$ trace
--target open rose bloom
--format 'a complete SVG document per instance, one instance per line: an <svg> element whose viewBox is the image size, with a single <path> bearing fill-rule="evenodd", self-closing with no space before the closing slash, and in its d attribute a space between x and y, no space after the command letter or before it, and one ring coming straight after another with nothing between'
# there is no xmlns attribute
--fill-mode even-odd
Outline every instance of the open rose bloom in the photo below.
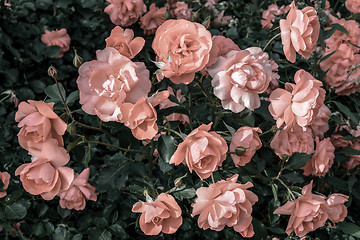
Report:
<svg viewBox="0 0 360 240"><path fill-rule="evenodd" d="M218 168L226 158L226 154L228 147L225 140L218 134L214 132L209 132L212 123L207 125L203 124L199 127L193 130L186 138L183 142L179 144L177 149L171 158L169 163L172 164L178 165L182 163L186 164L191 172L194 170L201 179L205 179L209 177L211 173L217 170Z"/></svg>
<svg viewBox="0 0 360 240"><path fill-rule="evenodd" d="M0 191L0 198L2 198L6 196L8 194L5 191L8 188L10 179L10 174L7 172L0 172L0 180L2 181L3 185L3 186L2 190L4 190L4 191Z"/></svg>
<svg viewBox="0 0 360 240"><path fill-rule="evenodd" d="M232 152L231 157L233 161L236 166L245 166L251 159L257 150L261 148L262 144L258 134L262 132L260 128L253 128L245 126L240 128L236 131L232 137L230 145L230 152ZM236 151L238 151L242 154L237 154Z"/></svg>
<svg viewBox="0 0 360 240"><path fill-rule="evenodd" d="M58 46L61 48L61 52L59 54L56 58L61 58L65 52L69 50L70 42L71 41L70 37L67 33L67 31L65 28L61 28L63 29L51 31L45 30L45 35L44 33L41 37L41 41L48 46Z"/></svg>
<svg viewBox="0 0 360 240"><path fill-rule="evenodd" d="M42 101L38 101L28 100L28 103L22 101L19 105L18 110L15 116L15 120L20 123L18 125L21 129L18 135L19 144L25 149L30 151L29 143L39 143L47 141L49 139L54 139L57 141L57 145L64 146L62 136L65 132L67 128L67 124L56 114L52 110L55 103L46 103Z"/></svg>
<svg viewBox="0 0 360 240"><path fill-rule="evenodd" d="M124 102L135 104L138 99L147 95L151 87L151 83L149 79L149 73L143 62L133 62L126 57L120 54L115 48L108 47L103 50L97 50L97 59L83 64L79 67L79 76L77 80L77 84L80 92L80 104L82 104L82 109L87 113L91 115L97 115L102 121L117 121L120 113L120 104Z"/></svg>
<svg viewBox="0 0 360 240"><path fill-rule="evenodd" d="M166 9L165 7L161 8L157 8L154 3L150 5L150 8L148 12L140 18L140 25L143 30L145 35L149 35L154 34L158 27L164 22L165 22L165 15Z"/></svg>
<svg viewBox="0 0 360 240"><path fill-rule="evenodd" d="M218 57L216 62L208 71L212 78L212 85L214 88L214 95L218 97L221 101L223 108L231 110L233 112L237 113L246 108L253 110L260 107L260 103L259 94L263 92L267 89L272 78L272 67L269 60L268 54L264 52L258 47L252 47L245 50L235 51L230 51L227 55Z"/></svg>
<svg viewBox="0 0 360 240"><path fill-rule="evenodd" d="M183 84L188 84L193 81L196 72L201 70L205 67L209 60L209 55L212 45L212 40L211 33L201 24L181 19L179 20L166 20L157 30L153 41L152 46L157 56L157 60L158 64L162 65L160 69L162 75L168 78L176 84L185 83Z"/></svg>
<svg viewBox="0 0 360 240"><path fill-rule="evenodd" d="M95 192L95 187L89 184L88 181L90 172L90 168L85 168L79 175L75 177L70 186L67 190L62 191L59 193L60 199L60 206L63 208L79 210L83 210L86 204L86 200L90 200L95 201L97 200L97 195Z"/></svg>
<svg viewBox="0 0 360 240"><path fill-rule="evenodd" d="M118 50L119 53L129 58L130 59L134 58L142 49L145 43L145 41L142 37L138 37L134 38L134 34L133 30L129 29L125 29L125 30L118 26L116 26L111 32L111 33L109 37L105 39L106 43L106 47L112 47Z"/></svg>
<svg viewBox="0 0 360 240"><path fill-rule="evenodd" d="M15 175L20 175L20 179L25 190L31 194L36 195L40 194L43 199L48 200L52 199L62 190L68 189L74 178L74 171L70 168L64 166L71 158L64 148L58 146L56 139L51 139L42 143L35 143L36 146L31 146L32 152L30 153L35 156L32 163L23 164L16 169Z"/></svg>
<svg viewBox="0 0 360 240"><path fill-rule="evenodd" d="M295 84L289 83L285 83L285 89L275 89L271 94L269 98L271 103L269 106L269 111L276 121L278 128L285 124L285 128L297 126L301 126L304 130L305 127L313 122L320 108L323 104L325 97L325 90L321 88L322 84L319 80L317 80L309 73L303 70L298 70L295 74L294 78Z"/></svg>
<svg viewBox="0 0 360 240"><path fill-rule="evenodd" d="M141 14L146 12L146 6L143 1L144 0L108 0L106 1L110 3L104 10L104 12L108 14L113 24L118 25L125 27L129 26L137 22L138 19L140 18Z"/></svg>
<svg viewBox="0 0 360 240"><path fill-rule="evenodd" d="M238 175L236 174L231 177L217 182L207 187L201 187L196 192L197 198L195 202L192 206L193 207L192 216L199 215L198 222L198 226L204 230L209 229L219 231L223 230L225 226L232 227L235 231L239 233L244 237L249 238L254 235L251 212L252 214L252 206L258 201L258 197L253 192L246 190L254 185L250 182L243 184L237 183Z"/></svg>
<svg viewBox="0 0 360 240"><path fill-rule="evenodd" d="M316 148L315 153L308 162L303 168L304 172L304 175L310 175L322 177L327 173L333 164L334 163L333 161L335 157L334 153L335 149L330 140L330 138L327 138L320 141L316 138Z"/></svg>
<svg viewBox="0 0 360 240"><path fill-rule="evenodd" d="M149 98L145 97L140 98L135 104L128 103L124 103L120 105L121 114L119 114L119 121L124 122L125 126L130 128L134 137L140 140L151 139L156 135L158 131L158 127L156 123L157 117L156 109L155 111L154 107L169 97L169 91L163 91L156 94Z"/></svg>
<svg viewBox="0 0 360 240"><path fill-rule="evenodd" d="M168 234L175 233L182 223L182 213L181 209L175 200L171 195L165 193L161 193L157 198L157 199L151 202L138 202L133 205L132 212L137 212L142 213L139 222L141 230L147 235L157 235L161 232Z"/></svg>
<svg viewBox="0 0 360 240"><path fill-rule="evenodd" d="M358 0L346 0L345 3L346 8L351 12L355 14L356 14L360 13L360 1Z"/></svg>
<svg viewBox="0 0 360 240"><path fill-rule="evenodd" d="M312 182L302 188L302 196L297 198L294 202L289 201L284 205L276 209L273 214L291 215L287 227L286 232L289 236L294 230L296 236L303 237L308 233L315 230L320 227L324 226L325 222L329 219L334 223L340 222L344 220L347 214L347 210L344 204L349 197L341 194L332 194L326 201L324 196L318 195L312 193Z"/></svg>
<svg viewBox="0 0 360 240"><path fill-rule="evenodd" d="M316 10L312 7L306 7L300 11L295 5L294 0L291 5L291 8L286 18L281 20L280 19L280 23L281 37L283 46L283 50L287 59L292 63L294 63L296 59L296 52L307 59L310 57L311 53L315 51L317 42L319 35L320 29L320 25Z"/></svg>
<svg viewBox="0 0 360 240"><path fill-rule="evenodd" d="M276 155L277 155L281 158L287 158L291 156L294 152L312 154L314 149L314 139L310 130L306 128L306 131L299 127L295 127L291 129L285 129L277 130L274 137L271 142L270 145L273 149Z"/></svg>

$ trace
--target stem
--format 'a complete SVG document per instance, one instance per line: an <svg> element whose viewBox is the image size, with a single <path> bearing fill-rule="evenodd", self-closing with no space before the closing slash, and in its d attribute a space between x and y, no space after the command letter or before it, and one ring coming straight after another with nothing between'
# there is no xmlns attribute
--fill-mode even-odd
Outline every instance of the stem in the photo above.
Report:
<svg viewBox="0 0 360 240"><path fill-rule="evenodd" d="M296 198L289 187L280 179L277 179L287 190L292 198L292 199L294 202Z"/></svg>
<svg viewBox="0 0 360 240"><path fill-rule="evenodd" d="M211 175L212 183L215 184L215 182L214 177L212 172Z"/></svg>
<svg viewBox="0 0 360 240"><path fill-rule="evenodd" d="M115 148L125 152L132 152L139 153L147 157L148 157L148 153L143 151L134 149L126 148L121 147L106 143L98 141L90 141L84 138L83 137L84 141L84 142L92 144L96 144L103 145L109 147Z"/></svg>
<svg viewBox="0 0 360 240"><path fill-rule="evenodd" d="M264 52L270 43L279 36L282 34L280 33L278 33L278 34L274 36L274 37L270 39L263 49L262 51Z"/></svg>
<svg viewBox="0 0 360 240"><path fill-rule="evenodd" d="M178 136L183 140L185 139L180 133L170 128L165 127L163 126L159 126L159 128L160 128L173 133L177 135Z"/></svg>
<svg viewBox="0 0 360 240"><path fill-rule="evenodd" d="M70 117L72 120L73 118L73 117L70 110L69 109L68 105L67 105L65 100L62 94L58 83L57 76L53 76L53 78L55 81L59 94L65 107L65 109L67 113Z"/></svg>
<svg viewBox="0 0 360 240"><path fill-rule="evenodd" d="M103 129L99 128L84 124L75 120L73 120L75 124L76 125L77 125L84 128L90 129L92 130L101 132L109 136L110 137L117 138L107 131Z"/></svg>

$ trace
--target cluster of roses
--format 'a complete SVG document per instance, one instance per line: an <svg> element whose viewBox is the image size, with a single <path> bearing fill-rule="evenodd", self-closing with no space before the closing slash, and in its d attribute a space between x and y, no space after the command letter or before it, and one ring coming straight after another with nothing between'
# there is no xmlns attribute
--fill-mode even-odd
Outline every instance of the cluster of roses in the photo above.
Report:
<svg viewBox="0 0 360 240"><path fill-rule="evenodd" d="M159 81L166 77L176 84L190 84L196 77L196 72L211 76L215 96L219 98L224 109L237 113L247 108L253 110L260 107L260 94L266 91L271 94L269 110L276 121L278 129L270 145L278 156L286 158L296 152L313 153L315 141L317 149L303 170L306 175L324 176L333 164L334 148L329 138L324 139L324 134L328 129L327 122L330 116L330 111L324 104L325 90L321 88L322 83L305 70L299 70L294 77L295 83L285 83L285 89L278 88L277 64L260 48L252 47L242 50L231 40L221 36L212 36L203 25L182 19L174 20L161 19L153 23L151 28L144 28L146 34L156 32L152 46L157 56L155 64L160 68L155 72ZM77 82L80 93L80 104L86 113L97 116L104 121L118 121L130 128L135 138L142 140L153 139L158 132L156 106L163 103L163 107L172 106L168 99L171 90L157 92L148 98L151 87L149 72L142 62L130 61L144 47L144 39L135 36L132 30L115 27L106 41L106 49L97 51L97 59L81 65ZM70 160L64 148L61 136L65 131L66 126L51 109L53 105L29 100L29 104L21 102L17 116L19 127L23 127L19 134L19 141L22 146L35 156L32 163L20 166L15 173L20 176L26 190L33 194L41 194L44 199L51 199L60 192L60 196L70 186L73 176L72 170L63 166ZM196 201L193 205L192 217L199 214L198 224L202 229L222 230L225 226L232 227L244 237L254 236L251 213L252 207L259 198L246 188L254 186L250 182L243 184L236 183L238 175L229 178L198 189ZM324 225L328 218L334 223L343 221L347 213L344 205L348 197L340 194L333 194L328 199L311 193L312 184L303 187L303 196L277 209L274 213L283 214L291 214L287 231L288 235L294 230L297 236L301 236ZM212 123L195 128L179 145L171 159L170 164L184 163L202 179L206 179L222 165L228 151L227 143L218 133L209 132ZM281 37L286 58L293 63L296 59L296 52L307 59L315 51L320 29L317 13L314 8L309 7L299 10L293 1L286 19L280 20ZM166 193L162 193L153 201L136 203L133 207L133 212L142 212L140 219L140 227L145 234L173 233L182 225L181 209L173 197ZM230 153L235 166L244 166L262 145L259 137L260 129L245 126L237 130L233 135L230 146ZM131 1L123 0L115 1L107 0L111 3L105 10L115 24L129 26L137 21L146 8L141 0ZM55 159L48 153L48 149L58 153ZM152 4L153 15L159 10ZM341 37L337 37L335 41L346 41ZM148 17L145 23L150 23L150 11ZM34 122L42 122L40 127ZM44 119L52 123L43 123Z"/></svg>
<svg viewBox="0 0 360 240"><path fill-rule="evenodd" d="M28 100L28 103L22 101L19 105L19 109L15 116L15 120L20 123L18 125L21 129L18 135L19 144L32 155L32 162L23 164L16 169L15 175L20 175L20 179L25 190L31 194L36 195L40 194L43 199L48 200L53 199L56 195L60 195L60 206L64 208L80 210L85 209L85 200L97 201L97 195L94 187L87 183L89 176L89 168L85 169L78 176L74 176L74 171L70 168L65 166L71 158L65 149L62 136L65 132L67 128L67 124L56 115L52 110L54 103L46 103L42 101L36 101Z"/></svg>

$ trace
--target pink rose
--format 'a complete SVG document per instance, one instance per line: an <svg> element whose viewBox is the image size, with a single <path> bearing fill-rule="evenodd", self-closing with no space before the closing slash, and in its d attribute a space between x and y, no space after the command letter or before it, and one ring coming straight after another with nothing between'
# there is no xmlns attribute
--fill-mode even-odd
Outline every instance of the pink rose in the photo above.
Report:
<svg viewBox="0 0 360 240"><path fill-rule="evenodd" d="M276 131L276 133L273 139L270 144L271 148L273 148L276 155L278 155L281 159L285 155L290 156L296 152L303 153L312 154L314 149L314 140L311 131L308 129L305 131L299 127L295 127L292 129L284 129Z"/></svg>
<svg viewBox="0 0 360 240"><path fill-rule="evenodd" d="M355 14L356 14L360 13L360 1L358 0L346 0L345 3L346 8L351 12Z"/></svg>
<svg viewBox="0 0 360 240"><path fill-rule="evenodd" d="M143 2L143 0L105 0L110 3L104 10L104 12L108 14L113 24L118 25L125 27L129 26L137 22L137 21L141 15L141 14L146 12L146 6Z"/></svg>
<svg viewBox="0 0 360 240"><path fill-rule="evenodd" d="M61 51L58 56L55 57L57 58L61 58L65 52L69 50L69 47L71 39L67 33L67 31L65 28L61 28L63 29L51 31L45 30L45 35L44 33L41 37L41 41L48 46L53 46L55 45L60 47L61 49Z"/></svg>
<svg viewBox="0 0 360 240"><path fill-rule="evenodd" d="M360 62L360 54L356 54L357 50L354 53L354 49L350 47L346 44L342 44L336 49L330 49L323 54L326 55L330 53L329 51L337 51L328 58L321 62L320 61L320 66L323 71L326 72L324 79L331 87L335 88L335 93L342 95L349 95L356 92L360 90L360 85L351 80L359 81L360 75L360 69L358 68L351 70L350 67L356 67Z"/></svg>
<svg viewBox="0 0 360 240"><path fill-rule="evenodd" d="M349 140L345 140L344 136L343 136L339 134L335 133L331 135L331 141L335 148L337 149L341 149L354 146L353 145L353 142Z"/></svg>
<svg viewBox="0 0 360 240"><path fill-rule="evenodd" d="M169 91L163 91L156 94L149 98L143 97L138 100L135 104L128 103L124 103L120 105L121 113L119 116L119 121L124 122L125 126L129 127L131 129L133 136L139 140L152 139L156 135L158 131L158 127L156 123L157 118L157 114L154 108L157 105L165 99L169 97Z"/></svg>
<svg viewBox="0 0 360 240"><path fill-rule="evenodd" d="M286 232L289 236L294 230L296 236L303 237L308 233L317 229L318 228L323 226L328 218L327 206L327 202L323 196L311 193L312 189L312 180L311 183L303 187L302 192L302 196L297 198L294 202L289 201L284 205L278 208L273 213L276 214L291 215L287 227Z"/></svg>
<svg viewBox="0 0 360 240"><path fill-rule="evenodd" d="M295 84L289 83L285 83L285 89L277 89L272 92L269 98L271 103L269 106L269 110L271 114L277 122L277 127L281 127L285 122L285 127L292 127L297 125L303 127L310 125L313 121L324 101L325 95L325 90L321 88L322 84L319 80L317 80L309 73L303 70L298 70L294 77Z"/></svg>
<svg viewBox="0 0 360 240"><path fill-rule="evenodd" d="M171 158L169 163L172 164L178 165L182 162L188 166L190 173L194 170L201 179L205 179L209 177L212 173L218 169L218 166L221 166L223 161L226 159L226 153L228 149L227 145L224 139L218 134L214 132L207 132L210 130L212 123L207 125L203 124L199 127L195 129L187 136L183 142L179 144L177 149L174 154Z"/></svg>
<svg viewBox="0 0 360 240"><path fill-rule="evenodd" d="M183 114L175 113L169 114L171 115L166 116L167 121L179 121L186 125L189 123L189 118L187 115ZM178 106L178 104L169 100L167 97L166 99L159 104L159 109L165 109L171 107ZM179 88L178 91L176 93L176 97L179 102L182 103L187 100L184 98L182 94L181 96L181 91ZM172 88L168 86L168 90L170 94L171 95L175 96L175 95Z"/></svg>
<svg viewBox="0 0 360 240"><path fill-rule="evenodd" d="M188 84L193 81L196 72L202 70L208 62L212 45L211 34L203 25L191 22L181 19L179 20L166 20L157 30L153 42L152 47L157 55L157 61L162 65L160 70L163 76L167 77L176 84L185 83L183 84Z"/></svg>
<svg viewBox="0 0 360 240"><path fill-rule="evenodd" d="M0 198L2 198L6 196L8 194L5 191L8 187L9 186L10 174L7 172L0 172L0 180L2 181L3 185L3 186L2 190L4 190L4 191L0 191Z"/></svg>
<svg viewBox="0 0 360 240"><path fill-rule="evenodd" d="M345 162L344 167L345 165L345 168L349 170L352 169L360 164L360 155L349 155L349 161ZM360 150L360 143L356 141L356 142L353 143L352 146L347 146L352 148L354 149L359 150Z"/></svg>
<svg viewBox="0 0 360 240"><path fill-rule="evenodd" d="M330 220L335 224L336 223L344 221L344 220L347 215L347 209L344 203L347 202L349 197L345 195L336 193L330 195L326 202L327 202L327 207L328 207L327 211L329 219Z"/></svg>
<svg viewBox="0 0 360 240"><path fill-rule="evenodd" d="M38 143L35 145L43 145L36 149L35 146L32 146L33 151L31 153L35 156L32 163L23 164L16 169L15 176L20 175L20 179L26 191L33 195L41 195L44 200L52 200L61 190L67 190L74 178L74 171L70 168L63 166L69 162L70 157L64 148L58 146L55 139L51 139L42 143Z"/></svg>
<svg viewBox="0 0 360 240"><path fill-rule="evenodd" d="M262 21L261 19L262 28L270 29L273 25L272 23L275 19L275 16L278 15L282 14L282 12L276 4L272 4L270 5L269 5L268 9L263 12L262 15Z"/></svg>
<svg viewBox="0 0 360 240"><path fill-rule="evenodd" d="M320 108L314 120L309 127L310 128L312 132L314 137L319 137L320 139L324 138L324 134L329 130L328 120L329 121L331 114L331 112L329 108L324 104L320 107Z"/></svg>
<svg viewBox="0 0 360 240"><path fill-rule="evenodd" d="M106 47L112 47L116 49L121 54L125 56L130 59L134 58L142 49L145 43L145 41L142 37L138 37L134 38L134 34L133 30L129 29L125 29L125 32L121 27L117 26L111 31L111 33L109 37L105 39L106 43Z"/></svg>
<svg viewBox="0 0 360 240"><path fill-rule="evenodd" d="M304 170L304 175L308 176L309 175L317 176L320 177L324 177L331 167L333 165L335 156L334 154L335 148L332 144L329 137L321 141L318 140L320 139L316 139L316 149L314 154L308 162L302 169Z"/></svg>
<svg viewBox="0 0 360 240"><path fill-rule="evenodd" d="M155 6L155 3L152 3L148 12L140 18L140 25L143 30L145 35L149 35L154 34L158 27L164 22L165 22L165 15L166 9L165 7L161 8L160 9Z"/></svg>
<svg viewBox="0 0 360 240"><path fill-rule="evenodd" d="M231 157L233 161L236 166L244 166L249 162L250 162L252 158L256 151L262 147L262 144L260 138L259 139L258 133L262 133L261 129L257 127L258 128L253 128L245 126L240 128L236 131L232 137L230 145L230 152L232 152ZM235 152L238 151L243 154L240 155L232 153Z"/></svg>
<svg viewBox="0 0 360 240"><path fill-rule="evenodd" d="M224 16L225 12L225 10L223 10L219 13L218 11L213 11L219 15L217 17L213 19L213 24L220 26L224 26L228 25L231 20L233 20L232 16Z"/></svg>
<svg viewBox="0 0 360 240"><path fill-rule="evenodd" d="M132 212L139 212L143 214L141 214L139 222L141 230L147 235L157 235L161 232L168 234L172 234L175 233L182 223L182 213L181 209L175 200L171 195L165 193L161 193L155 201L149 202L138 202L133 205Z"/></svg>
<svg viewBox="0 0 360 240"><path fill-rule="evenodd" d="M244 50L230 52L224 56L219 56L216 62L208 71L212 78L212 85L214 88L214 95L220 99L224 109L228 109L236 113L242 111L245 107L251 110L257 109L260 105L259 93L263 92L267 89L272 78L272 67L269 60L268 54L264 52L258 47L251 47Z"/></svg>
<svg viewBox="0 0 360 240"><path fill-rule="evenodd" d="M120 110L119 105L124 102L132 103L136 103L138 99L147 95L151 87L151 83L149 79L149 73L143 62L133 62L126 57L120 54L115 48L108 47L103 50L99 50L96 52L98 60L95 60L82 64L79 69L79 76L77 80L77 84L80 91L80 104L82 104L82 109L87 113L91 115L97 115L102 121L117 121Z"/></svg>
<svg viewBox="0 0 360 240"><path fill-rule="evenodd" d="M186 2L179 1L181 2L176 2L176 8L174 10L174 14L177 18L178 19L182 19L189 20L190 22L192 15L191 9L189 9Z"/></svg>
<svg viewBox="0 0 360 240"><path fill-rule="evenodd" d="M21 129L18 135L19 144L25 149L29 151L29 142L38 143L43 142L52 139L56 139L59 146L64 146L62 136L65 132L67 128L67 124L56 114L52 110L54 103L46 103L42 101L38 101L28 100L29 103L24 102L20 102L18 110L15 116L15 120L20 123L18 125Z"/></svg>
<svg viewBox="0 0 360 240"><path fill-rule="evenodd" d="M246 189L254 186L250 181L245 184L236 183L239 174L236 174L231 177L217 182L207 187L201 187L196 192L197 197L196 202L192 205L193 209L192 213L192 217L199 214L198 222L198 226L204 230L209 229L219 231L223 230L225 226L233 227L235 231L240 233L243 237L248 238L252 237L254 234L252 222L252 206L258 201L258 197L252 192Z"/></svg>
<svg viewBox="0 0 360 240"><path fill-rule="evenodd" d="M212 37L212 47L210 53L209 60L206 66L206 68L208 68L212 66L216 61L219 56L223 56L227 55L230 51L234 50L238 51L241 49L229 38L227 38L223 36L218 36L218 35Z"/></svg>
<svg viewBox="0 0 360 240"><path fill-rule="evenodd" d="M312 7L306 7L300 11L295 5L294 0L291 5L291 8L286 18L281 20L280 19L280 23L281 37L283 46L283 50L288 61L294 63L296 59L296 52L302 56L308 59L311 53L315 51L320 29L320 25L316 10Z"/></svg>
<svg viewBox="0 0 360 240"><path fill-rule="evenodd" d="M267 93L271 94L273 91L279 87L279 81L280 77L278 73L278 65L274 60L270 59L269 61L271 65L272 69L272 77L268 87L266 91L266 93Z"/></svg>
<svg viewBox="0 0 360 240"><path fill-rule="evenodd" d="M339 24L345 28L349 33L349 34L343 32L338 30L335 30L335 32L329 38L324 41L326 45L326 53L330 53L338 49L341 44L346 44L348 48L352 49L355 53L359 51L357 47L350 44L351 43L356 45L360 45L360 28L359 23L354 20L347 20L343 18L339 19L330 14L329 16L330 24L335 24L335 23Z"/></svg>
<svg viewBox="0 0 360 240"><path fill-rule="evenodd" d="M90 172L90 168L85 168L79 175L75 177L68 189L59 193L60 199L60 206L63 208L79 210L83 210L86 204L86 200L97 201L97 195L95 192L95 187L89 184L88 181Z"/></svg>

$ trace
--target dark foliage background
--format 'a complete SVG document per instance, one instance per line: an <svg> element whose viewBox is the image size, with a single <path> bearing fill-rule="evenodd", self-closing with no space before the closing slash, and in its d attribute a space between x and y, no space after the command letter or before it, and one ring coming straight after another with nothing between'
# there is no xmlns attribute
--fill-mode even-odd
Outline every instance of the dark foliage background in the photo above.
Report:
<svg viewBox="0 0 360 240"><path fill-rule="evenodd" d="M95 59L96 50L105 48L105 40L114 26L103 10L108 3L96 0L11 0L11 7L4 6L4 1L0 0L0 94L0 165L0 171L7 171L12 175L6 198L0 199L0 224L3 228L0 239L88 239L92 240L129 239L242 239L231 227L220 232L198 229L197 217L191 218L191 205L194 201L196 188L207 185L194 174L189 174L182 179L183 183L173 194L183 211L183 224L174 235L145 236L139 228L137 219L140 215L131 212L132 205L139 200L145 200L144 190L153 195L174 188L174 180L189 172L185 165L176 166L167 164L181 138L169 132L152 145L159 150L159 158L149 158L139 153L122 151L96 143L101 142L125 148L138 149L152 154L151 144L145 146L133 137L129 129L119 122L101 122L97 117L85 114L79 105L76 81L78 75L77 68L73 65L74 49L86 62ZM261 137L264 147L258 151L251 162L244 167L235 168L229 156L220 169L214 175L215 180L225 179L236 173L240 175L239 182L251 181L255 184L251 190L260 198L253 210L254 239L265 239L275 237L282 239L297 239L285 234L288 218L271 213L290 198L287 188L299 192L304 185L314 179L314 191L327 196L332 193L343 193L350 197L347 205L349 213L345 221L332 228L327 225L309 234L310 239L360 239L360 186L359 167L349 171L339 166L348 159L347 153L360 154L354 150L336 152L335 164L325 178L305 177L300 169L311 156L296 154L287 162L280 178L276 177L281 167L281 161L272 151L268 145L274 134L270 132ZM30 161L30 156L20 147L16 136L19 130L14 118L17 107L11 102L10 91L21 101L32 100L44 100L56 102L55 111L70 125L63 139L71 157L68 166L79 172L90 166L91 172L89 181L99 193L97 202L88 202L84 211L61 209L57 198L47 202L39 196L34 196L24 191L18 177L14 176L15 168ZM171 122L168 127L186 134L203 123L213 122L216 130L222 132L224 137L230 137L227 125L237 130L241 126L259 126L264 132L270 129L275 123L267 108L269 103L262 101L261 107L253 112L246 110L238 114L223 114L220 102L212 93L210 79L203 79L202 84L211 101L205 97L197 81L187 85L174 85L168 79L157 83L154 73L157 68L150 60L156 60L151 45L153 36L145 36L137 23L131 26L137 36L145 37L146 44L141 53L132 61L143 61L150 71L153 84L151 92L171 86L176 90L181 89L187 100L178 107L158 111L158 124L162 125L163 117L174 112L185 113L191 117L192 124L186 127L177 122ZM229 0L216 7L226 10L225 15L233 16L234 20L231 25L221 27L211 24L209 30L214 35L223 35L232 39L242 49L253 46L263 47L279 30L271 31L262 29L260 21L262 12L272 3L287 5L291 1L249 1ZM329 122L330 128L326 136L345 120L349 120L354 128L360 123L360 99L358 93L347 97L335 95L333 91L327 91L326 103L333 113ZM317 64L321 56L315 53L309 60L300 59L293 65L284 58L281 41L277 39L268 46L267 53L278 63L281 82L292 82L294 74L300 67L310 72L314 77L321 80L324 74ZM39 40L45 29L51 30L66 28L71 38L71 49L61 58L55 58L60 50L58 46L48 47ZM52 79L46 72L51 64L57 69L59 82L63 85L68 105L77 121L107 131L105 133L71 124ZM198 11L199 15L196 21L202 23L213 12L203 6L204 1L192 3L193 12ZM343 17L350 17L342 0L329 2L336 12L340 11ZM322 27L327 26L328 20L325 15L320 15ZM17 231L11 231L19 221L22 234ZM158 7L164 6L165 1L155 1ZM154 1L144 1L148 8ZM316 0L320 7L326 1ZM318 43L323 44L324 32ZM303 1L305 6L311 1Z"/></svg>

